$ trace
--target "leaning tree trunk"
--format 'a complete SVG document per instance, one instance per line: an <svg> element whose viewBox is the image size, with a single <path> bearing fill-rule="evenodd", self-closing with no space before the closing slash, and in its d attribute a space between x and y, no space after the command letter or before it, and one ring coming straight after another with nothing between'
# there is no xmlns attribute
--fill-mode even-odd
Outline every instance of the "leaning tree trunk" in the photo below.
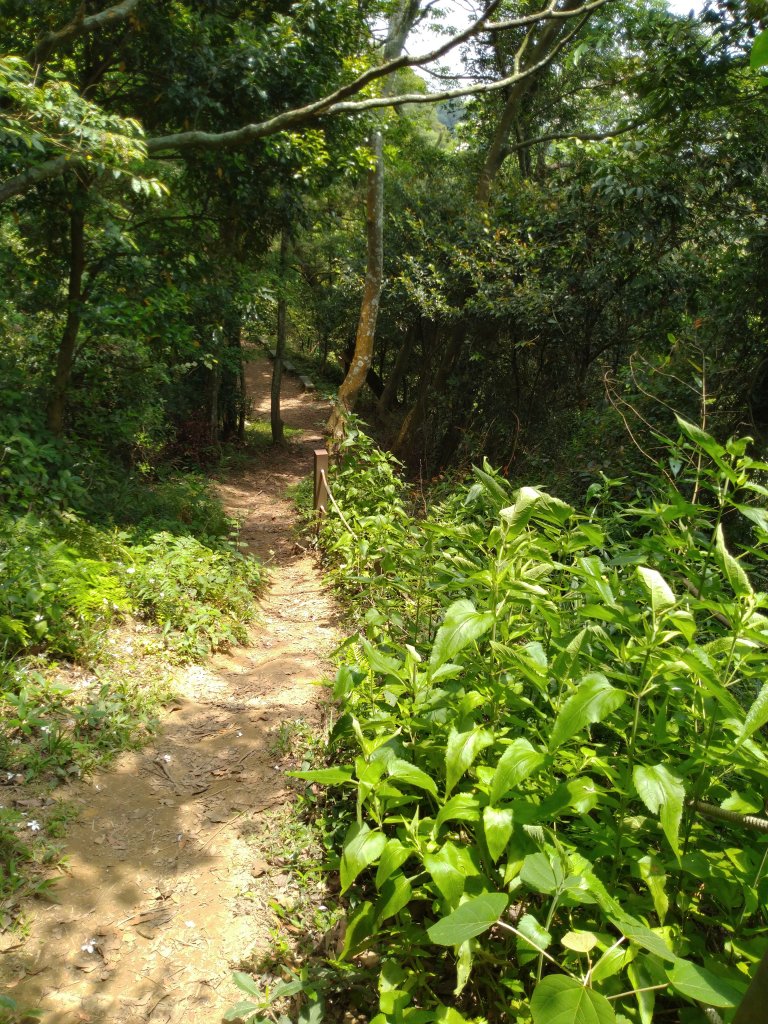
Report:
<svg viewBox="0 0 768 1024"><path fill-rule="evenodd" d="M347 373L338 391L336 404L327 425L327 432L335 438L341 435L346 414L352 410L372 363L376 326L383 282L383 229L384 183L383 148L381 132L375 131L370 139L370 147L375 159L375 164L369 172L366 200L367 262L364 292L356 335L354 354Z"/></svg>
<svg viewBox="0 0 768 1024"><path fill-rule="evenodd" d="M381 132L373 131L369 145L374 159L374 165L368 176L366 202L367 264L364 292L356 335L355 350L349 369L338 391L336 404L326 426L327 433L337 438L342 434L346 414L352 410L372 364L376 326L383 284L383 263L384 241L383 237L384 181L383 146ZM383 48L384 62L397 58L402 52L407 36L421 12L421 0L402 0L389 19L387 38ZM384 95L390 94L394 87L393 77L389 76L384 86Z"/></svg>
<svg viewBox="0 0 768 1024"><path fill-rule="evenodd" d="M49 429L58 437L63 433L68 389L71 379L77 341L82 319L83 281L85 262L85 186L80 186L72 197L72 207L70 215L70 257L66 321L59 348L54 379L47 409L47 421Z"/></svg>

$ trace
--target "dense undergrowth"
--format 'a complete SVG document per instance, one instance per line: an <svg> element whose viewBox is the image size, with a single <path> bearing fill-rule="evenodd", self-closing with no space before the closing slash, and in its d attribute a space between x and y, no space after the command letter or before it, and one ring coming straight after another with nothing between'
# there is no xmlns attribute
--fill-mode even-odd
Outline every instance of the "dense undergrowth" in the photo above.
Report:
<svg viewBox="0 0 768 1024"><path fill-rule="evenodd" d="M766 673L766 466L749 458L745 439L722 444L682 419L679 438L654 476L637 482L604 480L593 485L581 510L532 487L515 489L488 466L418 517L390 459L360 433L348 437L331 485L344 518L331 512L321 530L337 586L359 619L359 632L346 646L334 690L340 706L329 767L301 774L311 785L326 784L337 841L329 853L347 908L346 936L338 956L297 978L283 994L306 993L303 1021L345 1005L377 1024L388 1022L532 1021L539 1024L729 1020L768 941L765 934L767 836L746 826L743 816L763 814L767 764L762 732L768 717ZM238 1011L258 1020L256 1002Z"/></svg>
<svg viewBox="0 0 768 1024"><path fill-rule="evenodd" d="M42 803L48 811L29 812L29 798L53 784L87 773L119 750L141 744L152 729L158 709L172 692L171 667L245 640L263 573L261 566L239 550L237 526L225 513L208 480L191 470L146 466L127 471L92 448L55 442L29 417L7 415L1 420L0 477L0 805L0 929L13 923L23 898L44 888L46 868L56 861L54 804Z"/></svg>

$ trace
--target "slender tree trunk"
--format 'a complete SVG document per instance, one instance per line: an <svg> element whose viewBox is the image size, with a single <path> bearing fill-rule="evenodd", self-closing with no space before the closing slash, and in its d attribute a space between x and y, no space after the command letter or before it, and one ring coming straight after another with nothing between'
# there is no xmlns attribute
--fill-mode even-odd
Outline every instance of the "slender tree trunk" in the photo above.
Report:
<svg viewBox="0 0 768 1024"><path fill-rule="evenodd" d="M368 176L366 203L367 249L367 265L364 292L356 335L355 350L351 365L337 395L337 401L326 427L327 432L335 438L341 435L346 414L352 410L372 364L376 325L383 284L383 253L384 173L382 137L380 132L374 131L371 136L370 147L375 163ZM387 37L383 50L383 61L391 60L401 55L407 37L421 11L421 0L402 0L389 18ZM384 84L384 94L392 93L394 83L391 75Z"/></svg>
<svg viewBox="0 0 768 1024"><path fill-rule="evenodd" d="M370 139L370 148L375 160L375 166L369 171L366 201L367 263L364 292L356 335L354 355L348 371L338 391L336 405L327 424L327 432L336 438L341 435L346 414L351 411L367 376L372 360L376 326L383 282L383 229L384 183L383 148L381 132L375 131Z"/></svg>
<svg viewBox="0 0 768 1024"><path fill-rule="evenodd" d="M280 399L283 364L285 356L287 333L287 315L286 282L289 240L287 227L283 227L281 234L279 271L280 285L277 314L277 330L275 356L272 379L271 396L271 428L273 444L284 444L284 428L281 416Z"/></svg>
<svg viewBox="0 0 768 1024"><path fill-rule="evenodd" d="M476 187L476 200L482 205L488 205L492 186L509 152L508 141L516 120L521 102L539 83L547 66L543 66L539 71L513 84L508 91L506 103L493 135ZM555 55L558 41L570 30L570 21L559 19L538 24L529 31L529 40L524 66L531 67ZM578 8L583 0L566 0L558 10L566 11Z"/></svg>
<svg viewBox="0 0 768 1024"><path fill-rule="evenodd" d="M59 437L64 429L67 393L71 379L77 340L82 320L83 282L85 263L85 186L80 186L73 195L70 216L70 257L66 323L59 347L55 374L47 411L48 428Z"/></svg>

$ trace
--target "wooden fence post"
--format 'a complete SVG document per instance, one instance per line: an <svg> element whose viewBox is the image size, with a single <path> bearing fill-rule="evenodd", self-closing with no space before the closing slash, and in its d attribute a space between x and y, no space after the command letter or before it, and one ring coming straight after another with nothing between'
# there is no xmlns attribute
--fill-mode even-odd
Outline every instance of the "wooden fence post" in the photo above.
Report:
<svg viewBox="0 0 768 1024"><path fill-rule="evenodd" d="M329 456L327 450L323 449L314 450L314 509L322 515L326 512L328 497L327 475L329 466Z"/></svg>

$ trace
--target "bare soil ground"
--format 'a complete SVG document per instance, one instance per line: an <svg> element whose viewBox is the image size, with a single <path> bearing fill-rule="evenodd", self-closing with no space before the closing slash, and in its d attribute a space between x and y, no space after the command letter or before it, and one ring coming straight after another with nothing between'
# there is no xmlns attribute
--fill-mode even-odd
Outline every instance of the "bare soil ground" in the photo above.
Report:
<svg viewBox="0 0 768 1024"><path fill-rule="evenodd" d="M310 472L312 450L319 446L327 408L288 377L283 384L283 419L302 432L285 451L268 450L255 464L231 474L219 488L226 508L243 521L242 538L269 567L272 576L248 645L183 672L178 693L150 747L121 756L108 771L56 792L57 796L80 809L66 837L67 872L54 887L53 902L36 904L27 940L0 953L0 983L20 1006L43 1009L46 1024L85 1022L120 1024L216 1023L240 995L230 981L232 967L268 952L274 919L269 904L286 884L278 835L270 839L270 809L290 806L292 792L285 777L287 756L280 740L297 720L319 731L324 690L314 684L330 670L325 657L337 641L335 604L322 585L316 558L296 543L293 532L295 516L284 490ZM248 367L253 418L268 418L271 365L259 359ZM261 848L256 851L248 836L261 832Z"/></svg>

